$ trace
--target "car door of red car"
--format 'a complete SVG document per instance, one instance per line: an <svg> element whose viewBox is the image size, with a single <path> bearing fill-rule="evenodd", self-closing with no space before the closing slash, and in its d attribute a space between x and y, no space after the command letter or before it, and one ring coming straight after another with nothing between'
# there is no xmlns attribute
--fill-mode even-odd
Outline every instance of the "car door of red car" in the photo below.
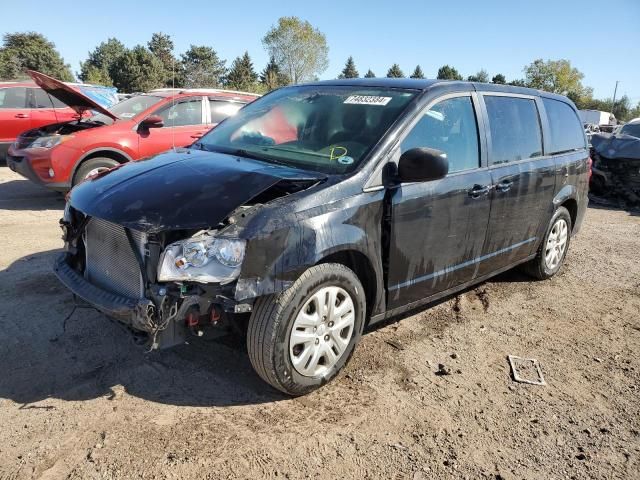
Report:
<svg viewBox="0 0 640 480"><path fill-rule="evenodd" d="M139 142L139 157L144 158L170 149L174 147L186 147L193 143L208 130L206 119L203 108L203 97L189 97L165 104L150 115L158 116L163 119L164 126L160 128L139 128L138 132Z"/></svg>
<svg viewBox="0 0 640 480"><path fill-rule="evenodd" d="M0 143L12 143L21 132L30 128L30 113L27 107L27 89L24 87L8 87L4 88L0 88Z"/></svg>
<svg viewBox="0 0 640 480"><path fill-rule="evenodd" d="M30 128L36 128L58 122L58 118L54 109L52 101L48 94L40 88L35 87L27 89L27 101L30 112Z"/></svg>

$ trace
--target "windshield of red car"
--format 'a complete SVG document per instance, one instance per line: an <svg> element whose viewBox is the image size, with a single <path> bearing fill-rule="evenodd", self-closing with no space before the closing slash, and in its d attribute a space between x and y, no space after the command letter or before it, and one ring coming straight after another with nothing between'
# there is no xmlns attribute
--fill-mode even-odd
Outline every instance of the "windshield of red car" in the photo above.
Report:
<svg viewBox="0 0 640 480"><path fill-rule="evenodd" d="M124 100L107 109L112 113L119 118L126 120L134 118L138 115L159 102L163 99L163 97L148 95L139 95ZM87 120L108 124L114 123L110 117L99 113L92 116Z"/></svg>
<svg viewBox="0 0 640 480"><path fill-rule="evenodd" d="M227 119L197 142L196 148L246 156L273 163L282 163L295 167L328 173L347 173L354 170L366 157L418 92L414 90L375 87L316 85L283 88L261 98L243 108L234 116Z"/></svg>

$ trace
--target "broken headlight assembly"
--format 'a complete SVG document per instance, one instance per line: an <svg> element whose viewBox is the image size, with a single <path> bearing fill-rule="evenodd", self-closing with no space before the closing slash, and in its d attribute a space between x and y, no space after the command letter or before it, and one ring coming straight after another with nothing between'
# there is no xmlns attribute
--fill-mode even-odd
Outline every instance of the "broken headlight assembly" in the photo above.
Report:
<svg viewBox="0 0 640 480"><path fill-rule="evenodd" d="M217 237L208 232L204 232L188 239L173 243L166 247L160 258L158 273L158 280L162 282L169 281L190 281L202 283L214 283L226 284L236 279L239 275L245 251L246 240L231 238Z"/></svg>

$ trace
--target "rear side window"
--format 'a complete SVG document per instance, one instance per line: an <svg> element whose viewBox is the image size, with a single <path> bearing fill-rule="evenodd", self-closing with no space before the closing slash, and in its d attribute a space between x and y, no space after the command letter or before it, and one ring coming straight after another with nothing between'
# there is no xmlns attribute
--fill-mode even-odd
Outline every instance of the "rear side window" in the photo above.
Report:
<svg viewBox="0 0 640 480"><path fill-rule="evenodd" d="M69 106L67 105L56 98L56 97L49 95L49 97L51 100L53 104L54 108L66 108Z"/></svg>
<svg viewBox="0 0 640 480"><path fill-rule="evenodd" d="M566 103L552 99L544 98L542 99L549 122L550 132L550 149L549 154L555 154L572 151L585 148L585 140L582 126L578 117L572 108Z"/></svg>
<svg viewBox="0 0 640 480"><path fill-rule="evenodd" d="M51 109L53 106L49 96L45 91L39 88L33 88L29 89L31 94L29 97L29 108L47 108Z"/></svg>
<svg viewBox="0 0 640 480"><path fill-rule="evenodd" d="M485 95L484 99L487 110L492 148L490 159L490 164L499 164L542 156L542 137L538 113L535 101L531 99L500 96L493 96Z"/></svg>
<svg viewBox="0 0 640 480"><path fill-rule="evenodd" d="M449 172L462 171L479 167L478 131L474 108L470 97L458 97L444 100L429 108L401 143L401 152L414 148L423 147L433 148L445 152L449 162Z"/></svg>
<svg viewBox="0 0 640 480"><path fill-rule="evenodd" d="M230 116L235 115L238 111L244 104L239 103L209 99L210 110L211 118L211 123L215 124L219 123Z"/></svg>
<svg viewBox="0 0 640 480"><path fill-rule="evenodd" d="M8 88L0 89L0 108L6 108L4 109L15 108L26 108L27 102L27 89L24 87L12 87Z"/></svg>

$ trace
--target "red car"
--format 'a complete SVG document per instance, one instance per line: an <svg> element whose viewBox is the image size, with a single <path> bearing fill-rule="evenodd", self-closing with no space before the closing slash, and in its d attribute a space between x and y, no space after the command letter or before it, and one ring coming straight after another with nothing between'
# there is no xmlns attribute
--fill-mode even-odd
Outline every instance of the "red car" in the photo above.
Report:
<svg viewBox="0 0 640 480"><path fill-rule="evenodd" d="M72 109L40 88L33 82L0 82L0 160L4 159L6 153L9 147L16 139L21 132L53 123L70 121L77 117L77 113Z"/></svg>
<svg viewBox="0 0 640 480"><path fill-rule="evenodd" d="M151 156L174 147L184 147L191 144L222 120L235 113L245 104L257 98L256 94L223 90L199 89L163 89L132 97L117 104L109 109L105 109L83 94L52 78L37 72L29 72L37 85L54 97L68 105L76 112L77 121L59 123L23 132L9 148L7 159L8 167L25 177L52 189L65 192L87 177L123 163ZM88 109L99 113L87 118L82 116Z"/></svg>

